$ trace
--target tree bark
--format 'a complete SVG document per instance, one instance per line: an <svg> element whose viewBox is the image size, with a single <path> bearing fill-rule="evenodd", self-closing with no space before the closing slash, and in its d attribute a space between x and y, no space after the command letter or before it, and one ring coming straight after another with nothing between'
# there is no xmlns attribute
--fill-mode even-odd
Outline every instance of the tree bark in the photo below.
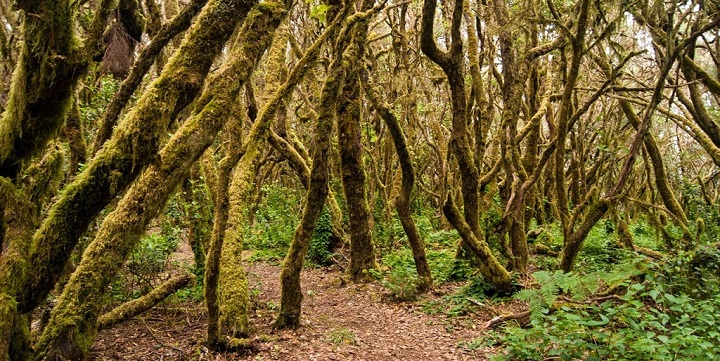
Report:
<svg viewBox="0 0 720 361"><path fill-rule="evenodd" d="M376 267L371 228L371 219L372 215L368 207L366 195L366 176L362 159L361 131L360 127L362 110L361 103L360 84L361 62L364 52L368 26L367 21L359 21L351 32L352 40L346 49L335 49L345 53L336 56L342 56L344 64L344 80L337 105L336 112L342 181L349 217L350 253L350 262L348 272L353 281L368 278L367 271ZM360 11L366 11L372 7L374 0L363 0Z"/></svg>

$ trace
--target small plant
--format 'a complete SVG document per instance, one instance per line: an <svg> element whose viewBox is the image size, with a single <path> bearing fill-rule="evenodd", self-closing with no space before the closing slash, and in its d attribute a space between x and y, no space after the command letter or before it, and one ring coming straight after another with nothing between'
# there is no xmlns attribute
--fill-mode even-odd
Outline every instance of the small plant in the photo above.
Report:
<svg viewBox="0 0 720 361"><path fill-rule="evenodd" d="M178 239L157 234L150 234L143 237L135 250L130 256L125 265L124 271L120 273L113 283L112 290L112 296L119 301L124 301L139 297L149 291L161 281L158 276L167 269L169 257L177 247Z"/></svg>
<svg viewBox="0 0 720 361"><path fill-rule="evenodd" d="M383 257L381 266L377 269L370 270L371 275L380 281L382 285L390 291L393 299L400 301L414 300L417 295L417 276L412 256L408 250L403 250L388 254Z"/></svg>
<svg viewBox="0 0 720 361"><path fill-rule="evenodd" d="M328 332L326 339L327 342L333 345L339 346L344 344L349 345L357 345L356 337L355 333L351 330L343 327L339 327L341 328L334 329Z"/></svg>

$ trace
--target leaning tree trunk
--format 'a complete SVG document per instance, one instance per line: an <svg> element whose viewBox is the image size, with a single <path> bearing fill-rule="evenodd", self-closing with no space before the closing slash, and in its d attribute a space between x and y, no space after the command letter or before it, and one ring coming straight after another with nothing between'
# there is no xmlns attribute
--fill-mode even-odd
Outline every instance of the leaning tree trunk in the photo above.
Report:
<svg viewBox="0 0 720 361"><path fill-rule="evenodd" d="M271 40L273 31L285 12L284 7L266 3L257 6L243 26L240 39L232 48L227 61L206 87L196 112L176 133L159 154L156 161L149 167L121 200L115 210L105 219L95 239L87 248L80 263L61 295L38 345L39 358L50 359L85 359L97 331L96 322L101 306L97 301L102 298L109 282L137 243L149 221L159 213L174 189L188 173L192 165L213 142L216 134L227 118L242 85L247 79ZM236 21L242 21L252 2L225 2L219 1L208 6L226 8Z"/></svg>
<svg viewBox="0 0 720 361"><path fill-rule="evenodd" d="M24 177L19 189L4 178L0 176L0 201L4 206L5 229L3 231L8 241L7 248L0 256L0 288L4 290L11 290L18 287L17 280L22 279L28 267L27 258L31 237L39 222L43 207L61 181L64 153L57 147L52 147L42 159L28 168L24 173ZM29 353L29 345L24 341L29 331L25 324L28 316L19 313L17 303L7 294L2 294L0 298L0 359L25 360L20 356Z"/></svg>

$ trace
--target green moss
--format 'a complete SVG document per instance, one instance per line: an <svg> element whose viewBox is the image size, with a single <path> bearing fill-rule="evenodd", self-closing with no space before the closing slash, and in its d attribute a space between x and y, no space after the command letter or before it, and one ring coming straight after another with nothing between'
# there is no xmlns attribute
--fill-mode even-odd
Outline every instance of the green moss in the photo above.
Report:
<svg viewBox="0 0 720 361"><path fill-rule="evenodd" d="M13 328L15 320L18 316L17 311L17 302L10 296L4 293L0 295L0 359L4 360L8 359L8 355L10 348L10 341L12 337Z"/></svg>
<svg viewBox="0 0 720 361"><path fill-rule="evenodd" d="M31 257L37 266L25 288L34 292L24 294L20 303L23 310L30 310L44 298L57 280L68 259L71 250L81 235L104 207L122 192L136 178L147 164L156 159L157 150L165 137L171 120L194 99L211 65L238 23L242 21L253 4L252 0L215 0L208 3L186 35L181 46L174 54L160 76L141 97L137 104L117 127L113 138L109 140L88 166L63 193L34 237Z"/></svg>
<svg viewBox="0 0 720 361"><path fill-rule="evenodd" d="M247 22L262 30L258 33L249 32L242 44L250 51L239 58L232 58L232 63L240 67L222 68L233 81L240 84L233 87L207 87L208 95L202 97L212 100L209 107L204 107L183 124L158 155L155 160L122 198L113 212L105 218L93 242L88 246L79 265L59 298L48 325L39 342L38 349L52 356L69 358L86 357L91 343L97 331L95 323L101 306L96 300L101 299L113 275L124 261L135 246L148 223L163 209L165 203L181 180L187 177L190 168L212 142L227 118L230 107L214 107L223 100L232 99L231 89L237 89L249 76L264 48L256 43L268 44L271 36L268 26L260 26L268 21L276 26L280 19L258 16ZM230 6L222 1L217 1L211 8ZM225 13L236 20L237 12ZM98 156L102 156L108 149L107 145ZM214 23L223 19L213 18ZM108 142L113 145L115 137Z"/></svg>
<svg viewBox="0 0 720 361"><path fill-rule="evenodd" d="M14 71L6 110L0 119L0 175L16 178L22 166L22 162L41 151L49 140L54 137L64 122L78 77L77 73L82 73L81 69L77 69L77 41L74 30L75 7L68 1L53 2L49 1L41 1L32 9L34 16L25 17L22 28L23 40L19 60Z"/></svg>

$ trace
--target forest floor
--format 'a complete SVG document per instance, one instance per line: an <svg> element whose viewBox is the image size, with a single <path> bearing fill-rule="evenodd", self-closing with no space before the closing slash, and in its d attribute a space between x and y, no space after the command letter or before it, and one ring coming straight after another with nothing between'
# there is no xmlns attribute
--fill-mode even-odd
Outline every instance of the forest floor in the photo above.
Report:
<svg viewBox="0 0 720 361"><path fill-rule="evenodd" d="M302 312L302 327L292 331L273 331L271 327L278 311L280 294L278 265L255 261L247 266L248 280L254 305L250 321L255 328L252 349L243 353L212 353L202 346L206 323L206 312L203 303L167 302L142 315L99 333L91 354L91 360L366 360L370 361L399 360L484 360L497 350L482 347L474 350L463 347L463 343L483 336L483 325L500 311L481 311L461 316L449 317L441 308L449 307L443 297L456 291L465 284L446 284L412 302L396 302L388 299L387 292L377 283L349 284L338 270L323 268L304 269L301 279L304 297ZM509 304L500 307L514 309L522 306ZM434 305L436 312L427 312L429 305Z"/></svg>

